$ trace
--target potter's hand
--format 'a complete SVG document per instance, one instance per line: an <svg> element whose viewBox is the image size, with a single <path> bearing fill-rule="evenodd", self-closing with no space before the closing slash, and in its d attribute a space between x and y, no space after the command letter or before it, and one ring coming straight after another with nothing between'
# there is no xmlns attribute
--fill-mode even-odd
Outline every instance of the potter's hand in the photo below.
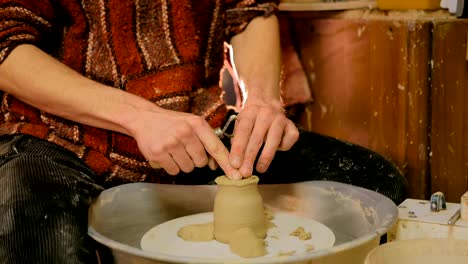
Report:
<svg viewBox="0 0 468 264"><path fill-rule="evenodd" d="M189 173L196 167L205 167L209 162L208 156L211 156L224 171L227 176L234 179L240 179L241 177L238 171L231 166L229 160L229 152L218 137L214 133L210 125L201 117L191 114L161 109L157 111L152 110L144 111L139 114L139 118L130 125L133 137L135 138L142 153L150 162L153 167L160 167L166 170L170 175L176 175L181 171Z"/></svg>
<svg viewBox="0 0 468 264"><path fill-rule="evenodd" d="M230 155L230 160L233 167L238 169L243 177L249 177L252 173L255 160L263 143L264 143L263 149L256 165L256 170L260 173L266 172L277 150L285 151L290 149L298 139L299 133L293 122L286 117L283 110L280 100L262 100L253 98L249 98L237 117Z"/></svg>

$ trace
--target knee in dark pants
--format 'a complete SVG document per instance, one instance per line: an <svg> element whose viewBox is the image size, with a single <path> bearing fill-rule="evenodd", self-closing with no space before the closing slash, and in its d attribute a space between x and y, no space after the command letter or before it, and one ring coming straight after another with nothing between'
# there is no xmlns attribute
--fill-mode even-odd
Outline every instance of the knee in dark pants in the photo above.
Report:
<svg viewBox="0 0 468 264"><path fill-rule="evenodd" d="M91 239L87 235L87 215L88 207L92 200L100 191L100 187L95 185L79 172L73 169L69 169L45 157L34 157L23 155L11 160L0 167L0 189L2 193L0 197L0 246L0 263L92 263L96 262L95 254Z"/></svg>

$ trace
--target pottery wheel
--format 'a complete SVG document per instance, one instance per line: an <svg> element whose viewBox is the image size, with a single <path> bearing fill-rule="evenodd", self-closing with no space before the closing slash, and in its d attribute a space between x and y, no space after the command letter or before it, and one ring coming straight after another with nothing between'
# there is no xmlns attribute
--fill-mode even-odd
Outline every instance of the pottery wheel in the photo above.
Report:
<svg viewBox="0 0 468 264"><path fill-rule="evenodd" d="M332 247L335 242L335 238L334 234L327 226L312 219L302 217L292 214L280 212L276 212L272 221L276 226L269 229L266 238L268 254L255 259L278 257L286 258L313 251ZM141 248L147 251L180 257L211 259L234 260L238 260L242 258L230 252L229 246L214 240L207 242L193 242L185 241L177 236L177 233L180 228L188 225L208 223L213 221L213 213L209 212L187 216L175 219L156 226L144 234L141 240ZM298 227L303 227L306 231L311 233L311 238L307 240L301 240L297 237L289 235Z"/></svg>

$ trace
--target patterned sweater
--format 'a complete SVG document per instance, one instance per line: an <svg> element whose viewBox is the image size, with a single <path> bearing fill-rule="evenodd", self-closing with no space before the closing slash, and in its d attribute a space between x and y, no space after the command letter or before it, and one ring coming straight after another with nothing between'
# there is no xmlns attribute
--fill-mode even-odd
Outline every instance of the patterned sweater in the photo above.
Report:
<svg viewBox="0 0 468 264"><path fill-rule="evenodd" d="M223 65L223 43L234 34L242 31L251 19L257 16L267 16L276 11L276 3L250 0L40 0L0 0L0 64L16 46L26 43L33 44L52 55L73 69L92 79L116 88L144 97L159 106L173 110L189 112L202 116L214 127L219 126L224 118L226 110L219 85L219 72ZM152 169L140 152L134 139L125 135L80 124L45 113L22 102L9 94L3 93L1 106L0 133L27 133L58 144L74 152L88 164L97 174L97 182L106 186L138 181L159 182L170 182L172 178L162 170Z"/></svg>

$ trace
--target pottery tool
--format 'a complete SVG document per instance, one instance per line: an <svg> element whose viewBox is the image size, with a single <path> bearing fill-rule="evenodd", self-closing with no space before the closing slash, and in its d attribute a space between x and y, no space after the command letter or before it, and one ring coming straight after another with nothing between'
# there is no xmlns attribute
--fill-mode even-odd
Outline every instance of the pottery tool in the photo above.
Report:
<svg viewBox="0 0 468 264"><path fill-rule="evenodd" d="M230 115L224 126L222 128L220 127L214 129L215 134L221 139L226 138L224 137L231 138L234 136L233 133L233 125L236 119L237 119L237 115L235 114L231 114L233 115Z"/></svg>
<svg viewBox="0 0 468 264"><path fill-rule="evenodd" d="M449 220L447 223L448 225L452 225L456 223L455 222L460 218L460 209L458 209Z"/></svg>
<svg viewBox="0 0 468 264"><path fill-rule="evenodd" d="M231 114L233 115L230 115L224 126L215 128L213 130L215 134L218 138L222 139L226 137L231 139L234 135L233 134L233 123L234 125L236 118L237 120L237 115L235 114ZM212 170L216 169L217 164L214 163L216 163L212 157L209 157L209 165ZM153 168L155 169L159 169L161 168L159 164L159 163L153 161L149 161L149 165Z"/></svg>

